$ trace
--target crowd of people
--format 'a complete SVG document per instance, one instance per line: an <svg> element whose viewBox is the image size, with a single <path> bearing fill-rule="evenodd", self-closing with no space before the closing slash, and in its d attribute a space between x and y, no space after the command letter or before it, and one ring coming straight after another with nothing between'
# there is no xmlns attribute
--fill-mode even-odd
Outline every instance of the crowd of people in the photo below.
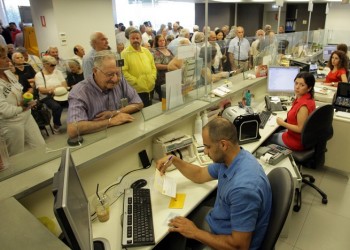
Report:
<svg viewBox="0 0 350 250"><path fill-rule="evenodd" d="M207 66L201 68L200 77L194 79L195 84L213 83L229 76L230 72L240 72L251 68L260 61L261 52L274 49L283 55L288 44L283 42L283 49L278 50L277 40L270 24L256 31L256 39L251 43L245 36L244 27L240 26L229 28L228 24L220 28L203 27L202 32L196 24L191 32L178 22L162 25L158 31L153 30L150 22L146 22L136 28L131 22L127 29L122 23L116 25L115 50L111 47L106 35L101 32L93 32L90 37L91 48L86 55L85 50L81 45L74 46L72 59L61 59L57 46L50 46L44 56L40 59L33 55L29 55L23 45L14 47L7 45L16 43L19 32L11 22L8 30L1 26L0 47L0 136L6 140L10 156L23 152L25 143L33 147L45 145L43 137L29 110L37 104L35 100L26 100L22 94L29 92L52 111L54 132L59 134L62 124L61 115L64 108L68 106L67 121L67 133L70 138L130 122L136 120L132 114L162 99L162 91L161 86L165 84L165 74L170 71L184 69L193 59L201 58ZM183 175L197 183L218 179L218 196L213 206L206 210L200 220L206 224L195 224L187 218L177 217L169 222L171 232L177 232L186 238L192 239L214 248L231 248L258 249L264 237L268 223L271 209L271 190L265 173L253 156L238 145L236 129L232 123L222 118L216 118L204 127L202 133L205 153L215 162L208 167L203 168L187 163L177 157L165 157L157 162L157 168L163 173L172 162ZM302 72L295 77L295 99L286 120L277 117L277 124L286 129L270 138L275 143L296 150L303 150L300 135L307 118L315 109L315 102L313 98L315 79L313 74ZM330 71L325 80L325 84L337 86L338 82L347 82L349 63L344 46L342 45L332 53L328 66ZM186 58L179 56L180 46L192 46L193 56ZM178 238L173 246L177 248L182 242ZM172 238L167 238L163 241L169 246ZM279 27L279 33L284 33L283 27Z"/></svg>
<svg viewBox="0 0 350 250"><path fill-rule="evenodd" d="M208 83L212 83L228 77L231 73L244 71L262 63L262 56L270 50L276 50L273 54L282 55L286 52L287 43L283 43L281 49L270 24L257 30L255 40L246 39L244 27L240 26L230 27L226 25L214 28L194 26L192 31L181 26L179 22L164 24L157 31L153 29L151 23L148 21L137 27L130 23L127 28L121 23L116 25L114 47L108 40L107 36L101 32L95 32L91 34L90 39L91 48L85 54L85 50L80 44L74 45L72 58L64 59L59 56L59 49L55 46L50 46L42 58L29 54L23 46L23 39L18 35L22 33L15 23L11 23L5 28L1 25L0 43L8 58L8 69L13 68L5 73L13 74L21 85L23 94L27 92L33 94L34 98L45 104L52 112L54 133L60 133L62 124L61 115L64 108L68 107L68 114L74 114L74 117L68 117L68 125L73 122L77 124L88 117L92 120L105 118L111 122L108 126L114 125L113 118L124 110L130 104L137 104L137 110L162 100L162 90L161 86L165 84L165 74L170 71L182 69L184 79L186 66L198 59L202 60L203 66L196 76L190 79L186 79L186 85L188 80L196 87ZM77 103L73 97L74 90L79 83L93 80L98 87L96 79L101 73L109 78L107 82L123 86L121 94L113 94L119 98L112 107L109 99L97 112L112 111L113 116L93 114L97 117L85 116L77 116L75 111L69 112L75 108L71 103ZM347 82L349 61L347 55L347 46L339 45L338 50L333 52L328 63L330 71L325 80L325 84L337 86L338 82ZM117 64L108 71L95 65L97 55L107 51L113 53ZM182 46L192 46L193 55L189 58L183 58L178 53ZM82 129L82 133L89 133L97 129L88 130ZM141 101L131 93L131 88L137 94ZM285 32L282 25L278 33ZM130 117L122 121L133 121ZM66 97L57 98L58 94ZM128 114L137 111L133 109ZM114 72L119 70L122 74ZM106 92L100 87L102 93Z"/></svg>

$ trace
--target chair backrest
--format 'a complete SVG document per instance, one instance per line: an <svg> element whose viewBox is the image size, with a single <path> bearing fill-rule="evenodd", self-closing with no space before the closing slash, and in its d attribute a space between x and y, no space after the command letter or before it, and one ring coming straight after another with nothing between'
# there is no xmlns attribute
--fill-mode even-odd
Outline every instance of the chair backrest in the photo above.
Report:
<svg viewBox="0 0 350 250"><path fill-rule="evenodd" d="M334 112L334 109L332 105L328 104L328 105L321 106L314 110L311 114L307 119L304 125L303 129L301 133L301 138L302 144L306 150L314 147L318 144L327 142L328 140L332 138L333 134L333 129L332 124Z"/></svg>
<svg viewBox="0 0 350 250"><path fill-rule="evenodd" d="M288 169L283 167L277 167L270 172L267 176L269 180L272 192L272 202L271 213L268 227L262 244L260 249L265 250L273 250L276 243L281 232L288 215L292 201L294 190L294 184L292 176Z"/></svg>

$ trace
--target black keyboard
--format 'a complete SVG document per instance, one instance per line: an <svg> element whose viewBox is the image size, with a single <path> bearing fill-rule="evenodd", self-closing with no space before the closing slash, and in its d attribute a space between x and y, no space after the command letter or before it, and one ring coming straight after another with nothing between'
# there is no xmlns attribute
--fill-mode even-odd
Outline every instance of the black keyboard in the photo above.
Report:
<svg viewBox="0 0 350 250"><path fill-rule="evenodd" d="M259 115L261 122L259 126L259 128L263 129L267 123L267 122L270 117L272 113L271 111L262 111Z"/></svg>
<svg viewBox="0 0 350 250"><path fill-rule="evenodd" d="M150 189L140 188L142 189L133 189L129 188L124 190L124 196L122 236L122 247L127 247L153 245L155 244L153 222Z"/></svg>

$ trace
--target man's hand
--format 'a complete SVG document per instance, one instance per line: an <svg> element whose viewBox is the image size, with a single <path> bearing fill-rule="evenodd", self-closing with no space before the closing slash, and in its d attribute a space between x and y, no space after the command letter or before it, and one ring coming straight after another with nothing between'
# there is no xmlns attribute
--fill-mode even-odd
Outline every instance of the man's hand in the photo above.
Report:
<svg viewBox="0 0 350 250"><path fill-rule="evenodd" d="M156 167L160 172L160 173L162 176L165 172L168 166L172 165L172 161L174 157L175 156L166 156L160 159L156 162Z"/></svg>
<svg viewBox="0 0 350 250"><path fill-rule="evenodd" d="M119 114L111 118L108 125L110 126L114 126L123 124L129 122L131 122L135 120L135 118L129 114L125 113L119 113Z"/></svg>
<svg viewBox="0 0 350 250"><path fill-rule="evenodd" d="M196 227L196 225L190 220L184 217L182 217L178 216L170 220L169 224L168 224L170 228L169 227L169 232L177 232L183 235L184 237L193 239L198 231L200 231L200 229Z"/></svg>

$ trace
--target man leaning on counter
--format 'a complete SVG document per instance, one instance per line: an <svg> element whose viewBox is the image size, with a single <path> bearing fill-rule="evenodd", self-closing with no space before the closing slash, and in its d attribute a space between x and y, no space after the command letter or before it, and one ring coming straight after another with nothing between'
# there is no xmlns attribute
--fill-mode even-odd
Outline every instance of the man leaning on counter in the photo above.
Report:
<svg viewBox="0 0 350 250"><path fill-rule="evenodd" d="M74 138L81 134L86 134L96 132L111 126L121 125L127 122L131 122L135 119L131 114L141 110L144 106L138 94L127 82L121 74L120 69L116 64L116 56L110 51L106 50L95 53L93 73L86 79L75 85L71 91L68 98L69 104L67 122L67 132L70 138Z"/></svg>

